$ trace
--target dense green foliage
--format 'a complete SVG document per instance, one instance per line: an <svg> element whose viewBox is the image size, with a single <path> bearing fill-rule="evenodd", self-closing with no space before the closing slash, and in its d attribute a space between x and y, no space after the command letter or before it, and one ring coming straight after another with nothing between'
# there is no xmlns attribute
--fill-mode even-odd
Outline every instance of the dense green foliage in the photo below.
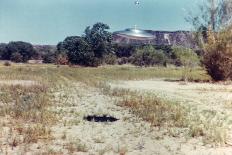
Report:
<svg viewBox="0 0 232 155"><path fill-rule="evenodd" d="M1 43L0 46L0 58L2 59L6 59L7 57L8 61L10 59L10 55L8 53L7 48L7 44L3 43Z"/></svg>
<svg viewBox="0 0 232 155"><path fill-rule="evenodd" d="M85 34L81 37L76 36L68 37L62 42L61 42L57 45L58 53L66 53L71 64L76 64L84 66L96 66L100 65L103 61L104 57L109 54L112 53L112 42L111 44L112 38L111 33L107 31L109 28L109 26L105 24L101 23L95 23L92 28L88 27L85 30Z"/></svg>
<svg viewBox="0 0 232 155"><path fill-rule="evenodd" d="M198 56L193 50L181 47L173 47L173 49L171 57L173 58L174 62L175 65L178 66L183 66L194 67L198 65L199 65L200 61Z"/></svg>
<svg viewBox="0 0 232 155"><path fill-rule="evenodd" d="M65 38L64 41L58 43L57 46L47 45L35 45L33 46L29 43L19 41L17 42L11 42L7 44L0 44L0 59L6 60L10 60L16 62L26 62L30 59L43 60L43 63L54 63L64 65L73 65L90 66L95 67L104 64L111 64L109 65L117 64L121 65L123 64L130 63L139 66L165 66L169 64L179 66L196 66L199 62L197 55L202 55L202 52L197 53L193 50L180 47L175 47L164 45L131 44L118 44L112 42L112 35L109 31L109 26L105 24L101 23L96 23L91 27L87 27L84 32L83 36L70 36Z"/></svg>
<svg viewBox="0 0 232 155"><path fill-rule="evenodd" d="M133 56L131 55L135 52L136 46L127 44L119 45L121 44L114 44L113 46L115 53L115 55L119 58L126 57L128 57Z"/></svg>
<svg viewBox="0 0 232 155"><path fill-rule="evenodd" d="M42 59L43 61L43 63L55 63L56 61L56 55L55 55L57 50L56 47L57 46L47 45L35 45L34 48L36 52L36 54L34 58L37 59Z"/></svg>
<svg viewBox="0 0 232 155"><path fill-rule="evenodd" d="M75 64L77 64L85 66L92 66L93 60L91 59L94 59L94 53L91 49L89 45L85 40L84 38L76 36L71 36L73 37L67 37L64 41L59 44L58 45L58 51L60 51L62 53L66 53L68 57L70 63Z"/></svg>
<svg viewBox="0 0 232 155"><path fill-rule="evenodd" d="M117 56L113 54L108 54L104 56L103 60L104 62L103 63L111 65L115 65L117 62Z"/></svg>
<svg viewBox="0 0 232 155"><path fill-rule="evenodd" d="M148 66L161 65L165 65L167 61L167 58L163 51L159 50L157 50L152 46L144 46L146 47L136 49L136 52L132 55L131 59L131 63L138 66Z"/></svg>
<svg viewBox="0 0 232 155"><path fill-rule="evenodd" d="M11 54L11 59L10 57L11 61L18 63L21 62L23 62L23 57L19 52L15 52Z"/></svg>
<svg viewBox="0 0 232 155"><path fill-rule="evenodd" d="M6 53L8 53L3 55L3 59L7 59L7 60L11 59L12 61L21 62L26 62L30 59L35 55L35 51L33 47L30 43L22 42L23 41L19 41L15 42L10 42L6 47Z"/></svg>
<svg viewBox="0 0 232 155"><path fill-rule="evenodd" d="M112 52L112 34L106 30L108 30L111 28L107 25L102 23L95 23L91 29L91 27L87 27L85 30L85 33L83 37L89 45L94 53L94 55L95 57L100 59L104 57L103 56Z"/></svg>

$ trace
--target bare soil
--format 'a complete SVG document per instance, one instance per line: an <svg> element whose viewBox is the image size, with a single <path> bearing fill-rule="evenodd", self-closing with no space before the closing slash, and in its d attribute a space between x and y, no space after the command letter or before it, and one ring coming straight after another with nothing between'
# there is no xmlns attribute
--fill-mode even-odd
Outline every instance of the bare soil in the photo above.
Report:
<svg viewBox="0 0 232 155"><path fill-rule="evenodd" d="M117 105L117 99L102 94L98 89L89 87L81 83L75 83L69 82L54 94L55 98L54 103L55 103L54 110L60 117L59 121L56 125L52 127L52 133L55 139L48 145L39 143L30 149L27 154L39 154L45 146L49 149L54 151L61 152L60 154L82 154L91 155L95 154L116 155L120 154L137 155L171 155L176 154L199 155L228 155L232 154L232 148L230 144L230 138L228 138L228 144L222 147L213 147L202 143L201 138L186 138L189 137L181 134L177 137L172 136L167 128L159 128L150 126L150 124L131 114L129 109L124 108ZM158 96L165 99L180 102L180 103L196 107L199 111L208 110L217 110L218 113L225 113L230 115L232 111L232 85L201 83L192 83L170 82L160 79L155 80L139 81L117 81L110 84L113 87L137 90L146 93L153 93ZM100 122L88 121L84 119L87 115L110 116L119 119L114 122ZM8 82L0 81L0 84L34 84L34 81L12 81ZM15 149L10 151L11 154L20 154L20 150ZM75 145L75 149L70 148L71 143Z"/></svg>

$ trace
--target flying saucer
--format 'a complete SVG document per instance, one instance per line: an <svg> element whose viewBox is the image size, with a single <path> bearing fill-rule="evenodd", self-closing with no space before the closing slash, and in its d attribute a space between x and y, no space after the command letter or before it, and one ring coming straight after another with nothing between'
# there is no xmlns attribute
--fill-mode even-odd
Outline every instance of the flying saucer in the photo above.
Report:
<svg viewBox="0 0 232 155"><path fill-rule="evenodd" d="M128 28L130 29L126 29L123 31L118 31L114 33L120 36L132 39L145 40L155 39L153 38L155 37L151 34L145 31L145 30L133 28Z"/></svg>
<svg viewBox="0 0 232 155"><path fill-rule="evenodd" d="M138 0L134 2L135 5L139 5L140 3Z"/></svg>

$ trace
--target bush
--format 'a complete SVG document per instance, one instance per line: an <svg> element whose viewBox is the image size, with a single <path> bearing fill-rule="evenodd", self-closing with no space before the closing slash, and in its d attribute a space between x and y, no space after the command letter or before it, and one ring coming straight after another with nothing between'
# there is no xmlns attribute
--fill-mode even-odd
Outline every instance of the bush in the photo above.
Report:
<svg viewBox="0 0 232 155"><path fill-rule="evenodd" d="M164 51L158 50L154 50L156 49L152 46L145 46L145 47L137 49L136 48L136 53L132 55L131 59L131 63L138 66L148 66L161 65L165 65L167 61L167 58L163 52Z"/></svg>
<svg viewBox="0 0 232 155"><path fill-rule="evenodd" d="M106 64L113 65L117 63L117 57L113 54L107 54L109 55L105 55L103 59L105 63Z"/></svg>
<svg viewBox="0 0 232 155"><path fill-rule="evenodd" d="M175 65L179 66L192 67L198 66L200 62L198 55L191 49L180 47L173 47L172 56L171 56L174 61Z"/></svg>
<svg viewBox="0 0 232 155"><path fill-rule="evenodd" d="M120 45L122 44L113 44L113 48L117 57L121 58L124 57L128 57L132 56L132 55L135 51L136 47L134 45L124 44Z"/></svg>
<svg viewBox="0 0 232 155"><path fill-rule="evenodd" d="M51 53L46 53L43 57L43 63L55 63L56 59L55 58L55 54Z"/></svg>
<svg viewBox="0 0 232 155"><path fill-rule="evenodd" d="M123 58L119 58L117 61L118 64L121 65L126 64L130 62L130 59L126 57L121 57Z"/></svg>
<svg viewBox="0 0 232 155"><path fill-rule="evenodd" d="M205 51L203 59L203 63L208 73L215 81L226 80L232 80L232 48L231 44L232 40L232 27L230 27L216 34L209 31L208 34L208 41L206 45L205 46Z"/></svg>
<svg viewBox="0 0 232 155"><path fill-rule="evenodd" d="M68 62L68 58L66 54L59 54L56 59L56 64L61 65L67 65L69 61Z"/></svg>
<svg viewBox="0 0 232 155"><path fill-rule="evenodd" d="M22 62L23 62L23 57L20 53L16 52L12 54L10 59L12 59L10 60L17 63Z"/></svg>
<svg viewBox="0 0 232 155"><path fill-rule="evenodd" d="M3 65L6 66L11 66L11 63L9 61L5 61Z"/></svg>
<svg viewBox="0 0 232 155"><path fill-rule="evenodd" d="M190 74L193 68L199 65L200 61L199 56L191 49L180 47L173 47L172 56L171 56L174 60L175 65L184 67L182 74L182 80L187 81L191 78L190 75L192 74Z"/></svg>

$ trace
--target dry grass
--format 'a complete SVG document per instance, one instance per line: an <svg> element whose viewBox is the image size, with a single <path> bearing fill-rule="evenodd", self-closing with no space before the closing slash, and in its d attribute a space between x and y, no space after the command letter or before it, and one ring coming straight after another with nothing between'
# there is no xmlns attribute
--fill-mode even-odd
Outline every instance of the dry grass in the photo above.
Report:
<svg viewBox="0 0 232 155"><path fill-rule="evenodd" d="M27 80L38 81L38 85L25 86L19 85L0 85L0 114L3 118L10 119L11 122L4 125L12 130L9 139L9 145L12 147L16 147L27 144L29 145L44 140L48 141L53 139L52 134L50 129L51 125L57 121L57 117L62 117L53 108L59 105L67 106L68 95L64 94L69 92L68 87L71 82L77 82L84 83L89 86L96 87L103 90L104 94L109 94L113 96L123 96L120 101L120 105L127 107L136 115L149 122L154 126L182 127L183 128L188 127L188 122L186 119L188 115L188 111L177 103L171 103L158 98L149 94L143 95L133 91L112 89L106 85L105 81L124 80L140 80L157 78L174 79L181 80L183 69L181 68L164 68L160 67L150 68L142 68L123 66L107 66L96 68L71 68L67 66L61 66L58 68L53 65L19 65L13 64L10 66L0 66L0 80ZM78 152L85 152L89 149L78 140L76 141L72 141L65 146L65 149L69 151L69 153ZM209 79L204 70L197 68L190 73L190 79L202 81ZM64 95L59 96L58 103L54 101L54 93L59 91L65 92L63 93L57 93ZM44 154L60 154L55 151L48 151ZM62 140L67 140L65 132L62 137ZM122 154L127 151L120 151ZM76 124L79 122L71 122ZM197 134L193 136L199 136Z"/></svg>
<svg viewBox="0 0 232 155"><path fill-rule="evenodd" d="M75 152L87 152L88 150L87 146L84 144L78 139L77 139L75 140L74 140L70 142L67 144L66 143L65 149L67 149L69 154L71 154Z"/></svg>
<svg viewBox="0 0 232 155"><path fill-rule="evenodd" d="M189 135L192 137L202 137L204 143L207 144L212 144L215 146L224 146L226 143L228 136L229 127L228 129L229 120L227 118L228 116L221 115L217 115L217 111L208 110L206 111L200 112L194 111L190 111L189 114L187 122L189 127Z"/></svg>
<svg viewBox="0 0 232 155"><path fill-rule="evenodd" d="M152 126L157 126L178 127L187 127L186 120L187 113L187 109L179 104L174 102L167 101L157 97L155 95L148 93L144 93L128 90L130 89L123 89L117 88L111 89L110 86L106 85L102 85L102 89L105 94L112 96L118 97L120 98L118 104L118 105L127 107L128 108L137 116L141 118L145 121L150 122Z"/></svg>
<svg viewBox="0 0 232 155"><path fill-rule="evenodd" d="M176 130L186 131L185 134L187 139L191 137L202 137L203 143L206 144L211 144L214 146L221 146L225 145L228 137L228 121L227 116L221 115L217 115L217 111L207 111L199 112L196 108L188 107L187 105L179 104L175 102L161 99L150 93L144 93L128 90L130 89L112 88L104 82L99 85L104 94L112 96L119 98L118 103L121 106L127 107L132 113L141 118L145 121L150 122L152 126L168 128L169 134L175 137L181 136L177 133L172 132Z"/></svg>
<svg viewBox="0 0 232 155"><path fill-rule="evenodd" d="M21 119L25 121L28 121L36 123L47 123L51 122L54 117L52 115L47 109L47 108L51 103L48 94L48 89L46 86L42 85L37 85L27 86L15 85L17 86L11 85L9 86L5 85L0 88L1 94L0 102L2 103L1 110L1 114L2 116L6 116L8 115L15 119Z"/></svg>
<svg viewBox="0 0 232 155"><path fill-rule="evenodd" d="M9 128L9 132L1 131L1 135L8 135L7 140L8 145L13 149L17 147L22 148L26 145L29 147L32 144L37 143L41 141L48 141L52 140L52 136L50 128L51 124L55 123L56 117L53 112L49 110L51 103L48 93L48 88L42 85L25 86L17 85L5 85L0 87L1 97L0 96L1 110L1 119L7 119L9 123L4 124L5 128Z"/></svg>
<svg viewBox="0 0 232 155"><path fill-rule="evenodd" d="M184 68L174 68L156 67L146 68L126 66L106 66L95 68L71 68L67 66L61 66L58 68L53 65L13 65L9 67L0 66L0 79L8 79L29 80L33 80L37 81L51 85L56 85L63 82L64 78L71 80L82 82L86 83L93 86L100 81L111 80L140 80L158 78L174 79L181 80L183 73ZM200 68L195 68L189 74L189 79L200 81L204 81L210 79L204 70Z"/></svg>
<svg viewBox="0 0 232 155"><path fill-rule="evenodd" d="M29 147L31 144L40 142L41 141L48 141L52 139L52 135L51 133L50 126L55 123L56 119L55 113L49 110L52 105L52 100L50 94L50 85L47 85L47 81L44 80L44 83L29 85L18 84L18 85L11 84L0 85L0 110L1 120L5 119L9 121L3 125L10 130L6 131L1 130L1 135L8 135L7 142L10 147L12 147L12 150L17 147L22 148L26 145ZM2 74L3 79L9 76L9 79L19 80L23 77L25 73L21 73L22 69L17 69L16 74L2 67L0 70L9 73ZM32 77L28 76L28 80ZM38 79L41 78L42 80L42 77L37 77ZM26 67L25 70L29 70ZM33 74L30 76L34 76Z"/></svg>
<svg viewBox="0 0 232 155"><path fill-rule="evenodd" d="M119 104L123 106L125 106L131 109L133 113L140 117L144 120L149 122L154 126L163 126L165 125L170 127L174 126L179 127L186 127L186 119L185 121L186 115L186 110L182 107L176 103L171 103L160 99L152 95L145 94L141 95L135 94L136 93L132 93L129 95L124 96L122 100Z"/></svg>

